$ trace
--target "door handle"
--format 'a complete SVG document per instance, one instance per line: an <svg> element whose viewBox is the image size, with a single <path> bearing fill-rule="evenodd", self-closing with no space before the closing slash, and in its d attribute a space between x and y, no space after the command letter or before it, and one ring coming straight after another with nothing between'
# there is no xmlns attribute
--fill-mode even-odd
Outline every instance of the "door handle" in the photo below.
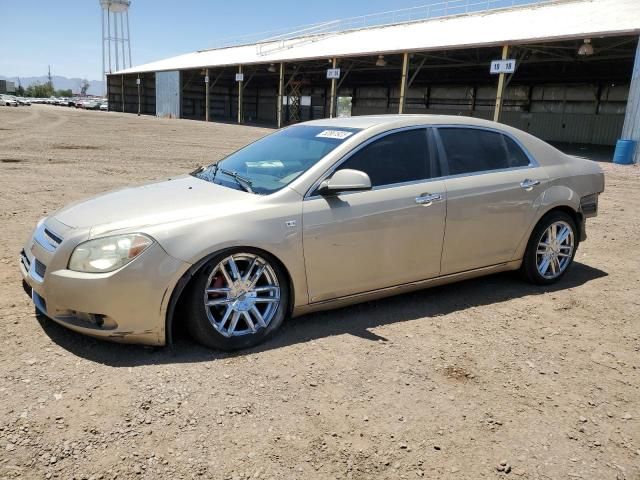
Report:
<svg viewBox="0 0 640 480"><path fill-rule="evenodd" d="M432 194L426 193L415 198L415 202L420 205L424 205L427 206L431 205L434 201L438 201L442 199L442 195L435 193Z"/></svg>
<svg viewBox="0 0 640 480"><path fill-rule="evenodd" d="M529 190L536 186L540 184L540 181L538 180L524 179L520 184L520 186L524 189Z"/></svg>

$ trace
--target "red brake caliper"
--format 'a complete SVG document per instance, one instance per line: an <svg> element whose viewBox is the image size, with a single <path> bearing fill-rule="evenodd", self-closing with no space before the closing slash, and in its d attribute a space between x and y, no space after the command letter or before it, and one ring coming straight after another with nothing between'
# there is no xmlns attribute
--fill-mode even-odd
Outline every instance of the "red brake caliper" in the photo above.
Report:
<svg viewBox="0 0 640 480"><path fill-rule="evenodd" d="M225 282L222 276L218 275L214 277L212 284L212 288L216 289L221 288L223 288ZM215 293L217 294L212 294L212 296L217 297L223 296L223 294L219 293Z"/></svg>

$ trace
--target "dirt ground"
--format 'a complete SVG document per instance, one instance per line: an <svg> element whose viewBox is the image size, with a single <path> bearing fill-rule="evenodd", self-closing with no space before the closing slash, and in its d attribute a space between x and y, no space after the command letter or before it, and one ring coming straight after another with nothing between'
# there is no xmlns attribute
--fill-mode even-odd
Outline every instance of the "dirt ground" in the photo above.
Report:
<svg viewBox="0 0 640 480"><path fill-rule="evenodd" d="M36 106L0 110L0 478L70 478L355 479L640 479L640 215L640 169L603 163L607 185L600 204L600 216L588 221L588 241L580 246L573 269L559 285L547 289L527 285L512 274L502 274L288 321L274 339L258 348L231 355L210 351L181 338L174 351L113 344L82 337L36 315L22 288L17 253L37 220L67 203L110 189L186 172L267 133L267 129Z"/></svg>

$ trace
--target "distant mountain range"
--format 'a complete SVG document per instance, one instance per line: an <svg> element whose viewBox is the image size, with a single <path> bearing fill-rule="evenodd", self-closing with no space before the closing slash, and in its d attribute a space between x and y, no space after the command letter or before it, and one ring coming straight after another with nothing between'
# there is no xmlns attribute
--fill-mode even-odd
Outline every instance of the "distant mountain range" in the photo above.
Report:
<svg viewBox="0 0 640 480"><path fill-rule="evenodd" d="M62 90L71 89L73 93L80 93L82 78L69 78L61 76L52 76L53 85L56 90ZM104 92L104 82L99 80L91 80L89 88L87 93L91 95L102 95ZM23 88L27 88L31 84L39 82L45 84L48 80L46 76L41 76L37 77L20 77L20 83ZM18 77L9 77L0 75L0 80L8 80L14 82L17 88L18 84Z"/></svg>

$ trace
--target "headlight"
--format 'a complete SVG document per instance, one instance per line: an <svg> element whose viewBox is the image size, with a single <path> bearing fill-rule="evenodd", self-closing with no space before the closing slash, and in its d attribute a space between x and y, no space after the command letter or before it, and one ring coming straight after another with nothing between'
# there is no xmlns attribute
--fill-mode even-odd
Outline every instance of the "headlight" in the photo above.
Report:
<svg viewBox="0 0 640 480"><path fill-rule="evenodd" d="M130 262L150 246L154 241L150 238L141 234L128 234L101 238L90 240L79 245L74 249L70 259L68 268L74 271L90 273L101 273L110 272L118 269Z"/></svg>

